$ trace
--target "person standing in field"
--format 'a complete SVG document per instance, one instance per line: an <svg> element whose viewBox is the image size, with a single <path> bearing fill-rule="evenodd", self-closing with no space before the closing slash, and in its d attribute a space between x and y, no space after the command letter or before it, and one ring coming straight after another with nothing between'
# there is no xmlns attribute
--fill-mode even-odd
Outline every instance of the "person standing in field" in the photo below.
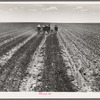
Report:
<svg viewBox="0 0 100 100"><path fill-rule="evenodd" d="M56 35L58 31L58 26L56 24L54 28Z"/></svg>
<svg viewBox="0 0 100 100"><path fill-rule="evenodd" d="M44 35L46 30L45 29L45 25L42 26L43 33Z"/></svg>
<svg viewBox="0 0 100 100"><path fill-rule="evenodd" d="M50 29L50 23L48 26L48 35L50 32L51 27Z"/></svg>
<svg viewBox="0 0 100 100"><path fill-rule="evenodd" d="M46 25L46 31L48 35L50 32L50 24L48 25Z"/></svg>
<svg viewBox="0 0 100 100"><path fill-rule="evenodd" d="M48 25L45 25L45 32L47 35L48 31Z"/></svg>
<svg viewBox="0 0 100 100"><path fill-rule="evenodd" d="M41 27L40 23L38 26L37 24L37 29L39 35L40 33Z"/></svg>

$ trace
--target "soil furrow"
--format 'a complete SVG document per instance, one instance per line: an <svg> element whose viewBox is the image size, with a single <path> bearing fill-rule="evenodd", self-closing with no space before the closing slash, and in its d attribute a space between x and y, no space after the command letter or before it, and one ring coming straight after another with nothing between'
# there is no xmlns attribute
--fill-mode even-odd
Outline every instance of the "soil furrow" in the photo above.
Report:
<svg viewBox="0 0 100 100"><path fill-rule="evenodd" d="M12 48L14 47L25 40L26 38L27 40L28 36L23 36L19 37L10 42L8 42L8 43L1 46L0 51L0 56L1 56L11 49Z"/></svg>
<svg viewBox="0 0 100 100"><path fill-rule="evenodd" d="M20 81L21 83L21 81L25 75L26 74L25 71L30 61L30 59L32 55L35 51L37 47L40 43L43 38L43 36L41 35L37 36L37 35L34 37L27 43L17 51L7 63L7 65L6 63L3 67L2 73L1 71L1 76L4 75L5 72L6 74L7 75L3 76L2 85L0 85L0 90L3 91L18 91L19 89L19 85L22 84L18 82ZM15 80L15 77L17 81L16 80L17 84L17 85L15 89L14 89L8 86L11 86L11 83L13 86L13 82L15 85L15 82L12 81L14 77ZM17 75L20 76L18 79L16 78L17 76ZM12 72L15 71L15 73ZM4 69L5 68L7 69ZM16 76L15 74L16 73Z"/></svg>
<svg viewBox="0 0 100 100"><path fill-rule="evenodd" d="M27 31L23 33L16 33L14 36L10 35L9 34L8 39L6 36L4 40L4 38L2 38L0 40L3 42L0 42L0 47L5 44L10 42L19 37L27 35L31 35L29 34L34 30L31 30ZM4 41L2 41L2 40L3 40Z"/></svg>
<svg viewBox="0 0 100 100"><path fill-rule="evenodd" d="M68 36L71 34L67 34L67 32L65 36L63 32L63 37L62 37L65 42L66 40L65 44L64 44L70 55L72 60L75 64L75 69L78 70L74 73L77 75L74 75L79 77L76 77L76 81L77 81L79 85L78 86L80 89L80 91L98 91L98 88L96 86L94 76L93 77L93 72L94 68L92 67L94 67L92 62L91 62L86 58L86 54L85 57L83 54L85 53L81 52L82 48L80 51L80 48L77 48L81 45L77 45L77 42L72 40L71 36Z"/></svg>
<svg viewBox="0 0 100 100"><path fill-rule="evenodd" d="M3 38L7 37L11 35L15 35L14 36L17 34L20 34L30 30L30 28L28 27L24 28L23 28L10 31L11 32L0 33L0 40Z"/></svg>
<svg viewBox="0 0 100 100"><path fill-rule="evenodd" d="M45 51L44 53L45 49L45 43L47 36L44 36L43 40L42 40L40 45L38 46L36 50L32 56L32 59L31 57L30 62L26 71L27 74L25 78L24 76L24 79L23 79L20 87L20 91L39 91L39 88L38 89L35 87L38 87L41 85L41 79L42 75L43 71L42 73L44 66L44 59Z"/></svg>
<svg viewBox="0 0 100 100"><path fill-rule="evenodd" d="M30 40L32 38L37 34L34 34L30 36L22 42L18 44L12 48L2 56L0 58L0 67L1 65L0 70L4 64L5 66L5 62L6 64L7 62L17 50Z"/></svg>
<svg viewBox="0 0 100 100"><path fill-rule="evenodd" d="M73 91L71 92L77 91L77 90L73 84L71 82L67 75L67 70L62 56L61 55L61 51L59 45L59 44L56 34L52 34L47 38L46 42L46 46L45 57L45 64L44 64L45 66L43 72L42 82L41 91L55 91L62 92L67 91L65 92L69 92Z"/></svg>

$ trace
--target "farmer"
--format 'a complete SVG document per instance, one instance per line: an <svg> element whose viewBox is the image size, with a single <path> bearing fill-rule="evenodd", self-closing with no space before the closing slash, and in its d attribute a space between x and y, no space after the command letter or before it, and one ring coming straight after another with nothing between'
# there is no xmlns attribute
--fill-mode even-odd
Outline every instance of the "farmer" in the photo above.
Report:
<svg viewBox="0 0 100 100"><path fill-rule="evenodd" d="M47 31L49 35L50 29L50 25L51 24L47 25Z"/></svg>
<svg viewBox="0 0 100 100"><path fill-rule="evenodd" d="M45 32L48 33L48 25L45 25Z"/></svg>
<svg viewBox="0 0 100 100"><path fill-rule="evenodd" d="M44 35L46 30L45 29L45 25L42 26L43 33Z"/></svg>
<svg viewBox="0 0 100 100"><path fill-rule="evenodd" d="M58 26L56 24L54 28L56 35L58 31Z"/></svg>
<svg viewBox="0 0 100 100"><path fill-rule="evenodd" d="M39 35L41 29L41 25L39 25L41 24L37 25L37 30Z"/></svg>
<svg viewBox="0 0 100 100"><path fill-rule="evenodd" d="M54 31L52 30L54 29L51 29L51 33L52 35Z"/></svg>

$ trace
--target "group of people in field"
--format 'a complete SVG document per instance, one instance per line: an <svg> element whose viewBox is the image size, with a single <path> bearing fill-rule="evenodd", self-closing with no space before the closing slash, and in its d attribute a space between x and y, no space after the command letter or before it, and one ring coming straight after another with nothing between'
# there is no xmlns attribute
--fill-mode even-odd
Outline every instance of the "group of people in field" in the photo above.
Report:
<svg viewBox="0 0 100 100"><path fill-rule="evenodd" d="M37 29L38 33L43 32L45 35L45 33L49 34L50 32L53 33L57 33L58 31L58 26L56 25L55 24L54 29L51 29L51 28L50 24L44 25L39 25L41 24L37 25Z"/></svg>

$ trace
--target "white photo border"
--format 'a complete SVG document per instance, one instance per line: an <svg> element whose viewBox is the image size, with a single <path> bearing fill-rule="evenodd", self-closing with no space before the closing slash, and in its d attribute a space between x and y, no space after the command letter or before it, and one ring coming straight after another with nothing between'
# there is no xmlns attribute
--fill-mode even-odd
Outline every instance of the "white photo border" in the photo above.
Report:
<svg viewBox="0 0 100 100"><path fill-rule="evenodd" d="M11 98L16 99L24 99L24 98L28 100L29 99L41 99L45 98L43 99L47 98L45 99L50 98L48 99L52 98L50 99L54 98L54 99L58 98L61 99L59 98L68 99L81 99L79 98L85 99L85 98L89 99L94 98L98 98L99 100L100 96L100 93L98 92L51 92L50 91L51 95L45 95L47 94L43 95L39 95L39 92L0 92L0 100L1 98L4 99L13 99ZM77 4L75 3L80 4L80 3L83 4L100 4L100 1L46 1L48 2L44 1L28 1L30 2L22 1L19 2L17 1L11 2L13 1L8 2L10 1L2 2L0 0L0 4L65 4L65 3L69 4L67 3L72 4ZM44 91L43 93L45 93ZM46 93L48 93L47 91Z"/></svg>

